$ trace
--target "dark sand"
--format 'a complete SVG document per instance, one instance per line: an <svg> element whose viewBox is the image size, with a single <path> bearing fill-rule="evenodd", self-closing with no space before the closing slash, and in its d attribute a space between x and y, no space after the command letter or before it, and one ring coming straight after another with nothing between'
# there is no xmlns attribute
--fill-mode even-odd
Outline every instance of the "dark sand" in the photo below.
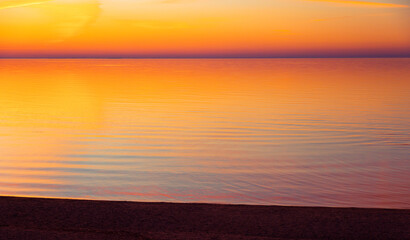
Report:
<svg viewBox="0 0 410 240"><path fill-rule="evenodd" d="M216 239L248 240L287 239L410 239L410 210L335 208L292 207L268 206L230 205L198 204L157 203L68 200L53 199L0 197L0 239L28 239L33 240L40 239L44 240L53 239L122 239Z"/></svg>

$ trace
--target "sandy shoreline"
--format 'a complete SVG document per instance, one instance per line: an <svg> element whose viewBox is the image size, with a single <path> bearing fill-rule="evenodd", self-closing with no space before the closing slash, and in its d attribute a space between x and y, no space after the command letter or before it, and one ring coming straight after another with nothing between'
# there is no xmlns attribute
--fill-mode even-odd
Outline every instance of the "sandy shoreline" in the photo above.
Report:
<svg viewBox="0 0 410 240"><path fill-rule="evenodd" d="M410 239L410 210L376 209L299 207L264 206L199 204L123 202L53 199L31 198L0 197L0 239L161 239L253 239L257 240L274 239Z"/></svg>

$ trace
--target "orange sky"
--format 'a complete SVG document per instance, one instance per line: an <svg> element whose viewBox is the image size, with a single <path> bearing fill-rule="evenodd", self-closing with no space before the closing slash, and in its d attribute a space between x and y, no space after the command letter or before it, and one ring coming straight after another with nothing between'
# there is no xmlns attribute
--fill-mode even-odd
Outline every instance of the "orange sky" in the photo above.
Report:
<svg viewBox="0 0 410 240"><path fill-rule="evenodd" d="M410 4L408 0L382 0L378 1L330 0L0 0L0 57L166 57L239 56L262 56L267 57L302 56L410 56Z"/></svg>

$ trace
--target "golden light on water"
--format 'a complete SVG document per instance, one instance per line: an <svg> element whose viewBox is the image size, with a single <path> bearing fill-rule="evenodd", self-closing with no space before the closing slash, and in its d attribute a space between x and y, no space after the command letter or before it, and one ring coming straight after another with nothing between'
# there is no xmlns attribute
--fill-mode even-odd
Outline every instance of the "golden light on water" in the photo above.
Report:
<svg viewBox="0 0 410 240"><path fill-rule="evenodd" d="M304 59L238 60L2 60L0 66L2 93L0 97L0 189L2 194L133 200L209 201L239 203L336 205L341 206L405 206L408 194L401 191L410 183L405 171L408 148L409 113L407 109L410 86L408 81L409 71L407 59L344 59L322 60ZM350 199L348 203L340 203L339 199ZM356 198L345 198L354 193ZM296 196L295 191L305 197Z"/></svg>

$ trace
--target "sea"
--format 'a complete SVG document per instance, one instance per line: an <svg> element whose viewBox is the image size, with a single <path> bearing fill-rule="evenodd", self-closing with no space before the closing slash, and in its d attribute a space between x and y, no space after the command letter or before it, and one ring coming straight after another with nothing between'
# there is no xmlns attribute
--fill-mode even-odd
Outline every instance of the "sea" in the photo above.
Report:
<svg viewBox="0 0 410 240"><path fill-rule="evenodd" d="M13 196L163 202L189 202L268 205L385 208L410 208L410 58L307 59L0 59L0 195Z"/></svg>

